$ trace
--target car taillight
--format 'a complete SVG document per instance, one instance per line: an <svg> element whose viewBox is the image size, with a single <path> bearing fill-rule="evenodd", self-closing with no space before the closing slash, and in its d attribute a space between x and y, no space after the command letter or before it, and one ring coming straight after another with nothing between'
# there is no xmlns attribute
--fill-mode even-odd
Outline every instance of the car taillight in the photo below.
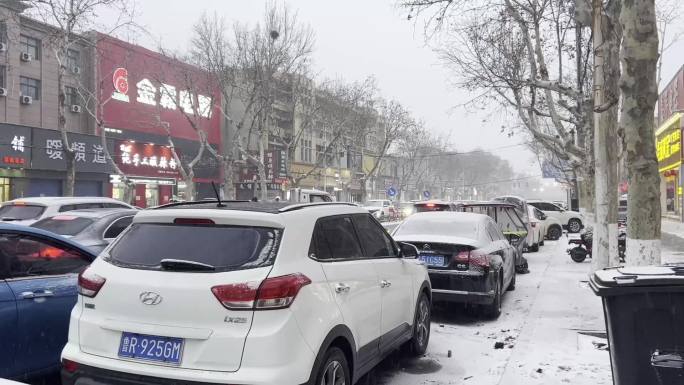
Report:
<svg viewBox="0 0 684 385"><path fill-rule="evenodd" d="M106 279L90 271L89 267L78 275L78 293L84 296L92 298L95 297L106 281Z"/></svg>
<svg viewBox="0 0 684 385"><path fill-rule="evenodd" d="M299 291L302 287L311 283L311 279L300 273L277 277L269 278L260 283L253 282L216 286L211 289L213 293L222 305L228 309L237 310L255 309L259 310L280 309L289 307L296 297Z"/></svg>
<svg viewBox="0 0 684 385"><path fill-rule="evenodd" d="M488 254L482 253L476 251L472 251L470 254L470 264L477 267L485 268L489 268L490 266L490 257Z"/></svg>
<svg viewBox="0 0 684 385"><path fill-rule="evenodd" d="M468 251L462 251L455 255L454 256L454 261L456 261L458 263L468 263L469 259L470 252Z"/></svg>
<svg viewBox="0 0 684 385"><path fill-rule="evenodd" d="M62 367L66 372L70 373L74 373L79 369L79 365L77 362L70 360L66 359L62 359Z"/></svg>

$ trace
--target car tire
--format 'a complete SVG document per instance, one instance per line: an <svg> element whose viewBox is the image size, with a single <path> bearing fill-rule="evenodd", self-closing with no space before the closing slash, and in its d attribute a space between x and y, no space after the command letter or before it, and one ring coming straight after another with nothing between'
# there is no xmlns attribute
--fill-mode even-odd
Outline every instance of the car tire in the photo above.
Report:
<svg viewBox="0 0 684 385"><path fill-rule="evenodd" d="M562 235L562 229L558 226L553 226L548 230L547 235L550 240L559 240Z"/></svg>
<svg viewBox="0 0 684 385"><path fill-rule="evenodd" d="M419 357L425 354L428 346L430 336L431 316L431 305L426 293L421 293L416 306L414 323L413 326L413 336L405 345L405 350L408 355L415 357Z"/></svg>
<svg viewBox="0 0 684 385"><path fill-rule="evenodd" d="M573 233L579 233L582 228L582 224L580 220L576 218L573 218L568 221L568 232Z"/></svg>
<svg viewBox="0 0 684 385"><path fill-rule="evenodd" d="M339 383L350 384L352 383L349 367L346 356L340 348L333 346L328 349L316 374L315 381L312 385L334 385Z"/></svg>
<svg viewBox="0 0 684 385"><path fill-rule="evenodd" d="M496 277L495 292L494 299L491 305L483 305L483 312L486 317L490 319L496 319L500 316L501 312L502 304L502 273L500 270Z"/></svg>
<svg viewBox="0 0 684 385"><path fill-rule="evenodd" d="M544 239L542 238L539 244L540 246L544 246Z"/></svg>
<svg viewBox="0 0 684 385"><path fill-rule="evenodd" d="M530 252L538 252L539 250L539 243L537 243L535 244L529 248Z"/></svg>
<svg viewBox="0 0 684 385"><path fill-rule="evenodd" d="M516 287L516 277L517 275L514 268L513 272L513 276L510 282L508 288L507 286L507 291L514 291Z"/></svg>

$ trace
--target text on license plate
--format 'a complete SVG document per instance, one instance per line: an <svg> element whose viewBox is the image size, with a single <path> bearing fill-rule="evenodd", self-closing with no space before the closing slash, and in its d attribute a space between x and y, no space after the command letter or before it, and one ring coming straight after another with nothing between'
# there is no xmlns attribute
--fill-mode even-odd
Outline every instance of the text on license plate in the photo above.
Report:
<svg viewBox="0 0 684 385"><path fill-rule="evenodd" d="M184 344L184 340L180 338L157 336L126 332L122 332L118 356L137 359L155 361L173 364L180 364Z"/></svg>
<svg viewBox="0 0 684 385"><path fill-rule="evenodd" d="M419 259L424 262L429 266L444 266L444 263L445 257L441 255L421 255L420 254Z"/></svg>

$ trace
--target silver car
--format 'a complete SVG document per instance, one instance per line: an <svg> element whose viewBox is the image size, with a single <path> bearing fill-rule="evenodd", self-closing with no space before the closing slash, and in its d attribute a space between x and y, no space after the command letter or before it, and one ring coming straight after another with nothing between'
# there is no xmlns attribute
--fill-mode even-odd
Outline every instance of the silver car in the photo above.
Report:
<svg viewBox="0 0 684 385"><path fill-rule="evenodd" d="M130 225L135 215L139 210L131 209L85 209L65 212L48 218L43 219L30 226L48 231L67 237L91 250L96 254L100 252L124 230Z"/></svg>

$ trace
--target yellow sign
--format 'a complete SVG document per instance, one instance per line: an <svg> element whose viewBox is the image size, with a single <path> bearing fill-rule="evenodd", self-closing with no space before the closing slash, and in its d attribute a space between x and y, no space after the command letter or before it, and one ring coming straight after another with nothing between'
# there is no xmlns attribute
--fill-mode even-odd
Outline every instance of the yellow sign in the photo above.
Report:
<svg viewBox="0 0 684 385"><path fill-rule="evenodd" d="M681 186L679 186L677 192L678 190L678 195L683 195L683 187Z"/></svg>
<svg viewBox="0 0 684 385"><path fill-rule="evenodd" d="M659 166L660 171L671 168L675 165L680 163L682 159L681 155L682 155L681 149L682 143L680 120L679 116L676 116L675 119L670 119L666 122L657 130L656 141L656 149Z"/></svg>

